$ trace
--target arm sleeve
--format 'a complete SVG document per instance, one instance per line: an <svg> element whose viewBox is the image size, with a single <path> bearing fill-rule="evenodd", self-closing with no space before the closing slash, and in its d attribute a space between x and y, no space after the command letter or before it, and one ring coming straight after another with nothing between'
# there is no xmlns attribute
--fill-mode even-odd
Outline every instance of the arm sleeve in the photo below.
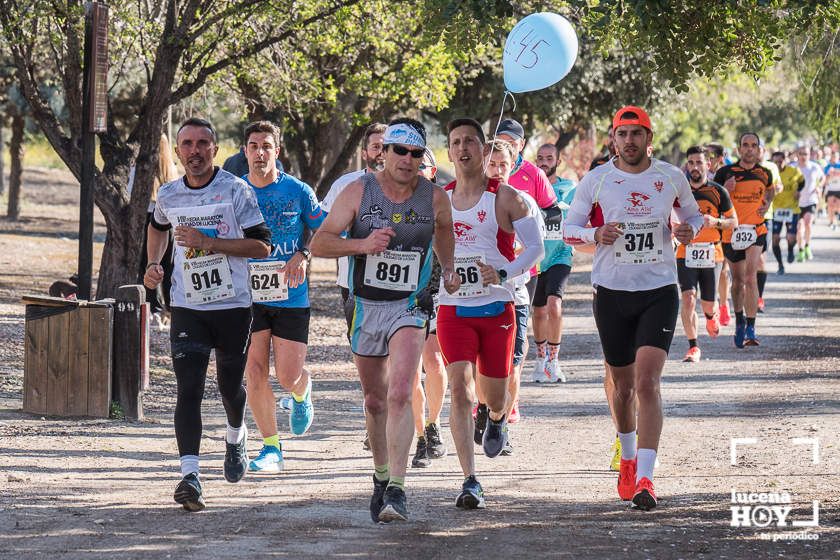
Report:
<svg viewBox="0 0 840 560"><path fill-rule="evenodd" d="M507 274L508 278L513 278L527 272L539 261L544 257L544 247L541 229L538 216L529 215L513 222L513 225L516 235L523 245L524 249L513 261L501 267Z"/></svg>
<svg viewBox="0 0 840 560"><path fill-rule="evenodd" d="M727 190L721 186L718 186L717 188L720 199L720 209L721 213L725 213L734 208L731 200L731 198Z"/></svg>
<svg viewBox="0 0 840 560"><path fill-rule="evenodd" d="M169 223L162 224L158 222L156 218L157 212L155 212L151 218L150 224L156 229L160 231L167 231L171 229L171 224Z"/></svg>
<svg viewBox="0 0 840 560"><path fill-rule="evenodd" d="M563 218L563 213L559 206L558 207L556 204L549 207L541 209L542 216L545 224L561 223Z"/></svg>
<svg viewBox="0 0 840 560"><path fill-rule="evenodd" d="M271 232L267 225L264 222L244 229L243 233L246 239L255 239L261 241L271 248Z"/></svg>
<svg viewBox="0 0 840 560"><path fill-rule="evenodd" d="M594 243L596 227L587 227L590 221L590 215L593 203L592 196L591 180L586 179L591 175L586 175L576 188L574 196L565 218L563 228L563 239L566 244L573 245L580 245Z"/></svg>

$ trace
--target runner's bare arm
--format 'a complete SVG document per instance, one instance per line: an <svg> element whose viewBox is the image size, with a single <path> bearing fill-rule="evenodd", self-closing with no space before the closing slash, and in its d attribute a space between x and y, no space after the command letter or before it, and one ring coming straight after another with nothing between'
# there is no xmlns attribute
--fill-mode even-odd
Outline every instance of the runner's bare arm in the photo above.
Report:
<svg viewBox="0 0 840 560"><path fill-rule="evenodd" d="M369 236L363 239L357 239L341 238L342 233L349 230L359 210L364 187L361 180L355 180L346 187L336 199L328 215L311 240L310 249L314 256L330 258L362 254L373 254L381 252L386 249L391 238L396 233L390 228L385 228L372 230Z"/></svg>
<svg viewBox="0 0 840 560"><path fill-rule="evenodd" d="M164 271L161 265L159 264L164 255L169 237L168 230L161 230L150 224L147 228L147 260L148 264L144 276L143 282L146 287L153 289L157 287L163 279L164 275Z"/></svg>
<svg viewBox="0 0 840 560"><path fill-rule="evenodd" d="M264 224L259 224L267 231L267 238L264 234L256 237L248 237L237 239L226 239L209 237L197 229L187 226L177 226L174 230L175 243L180 246L204 250L213 253L224 254L229 256L261 259L269 255L271 250L270 239L270 232Z"/></svg>
<svg viewBox="0 0 840 560"><path fill-rule="evenodd" d="M435 228L433 240L433 249L441 265L441 276L444 280L444 285L448 292L453 293L457 291L460 286L460 278L454 271L454 251L455 245L451 204L448 197L441 188L435 188L433 192L433 206L435 214Z"/></svg>

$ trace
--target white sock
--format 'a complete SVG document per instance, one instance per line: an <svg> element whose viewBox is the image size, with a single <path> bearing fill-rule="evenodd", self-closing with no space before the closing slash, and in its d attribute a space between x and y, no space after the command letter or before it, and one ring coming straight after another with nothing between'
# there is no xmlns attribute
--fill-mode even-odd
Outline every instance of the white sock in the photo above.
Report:
<svg viewBox="0 0 840 560"><path fill-rule="evenodd" d="M625 460L631 460L636 458L636 430L626 433L617 433L619 439L621 444L621 458Z"/></svg>
<svg viewBox="0 0 840 560"><path fill-rule="evenodd" d="M240 427L236 428L227 425L226 434L226 442L235 444L240 442L245 436L247 432L246 424L244 422Z"/></svg>
<svg viewBox="0 0 840 560"><path fill-rule="evenodd" d="M655 464L656 461L657 451L652 449L639 448L638 453L637 471L636 480L637 482L643 478L647 478L652 481Z"/></svg>
<svg viewBox="0 0 840 560"><path fill-rule="evenodd" d="M180 466L182 477L184 477L191 473L195 473L198 474L199 470L199 457L196 455L184 455L180 457Z"/></svg>

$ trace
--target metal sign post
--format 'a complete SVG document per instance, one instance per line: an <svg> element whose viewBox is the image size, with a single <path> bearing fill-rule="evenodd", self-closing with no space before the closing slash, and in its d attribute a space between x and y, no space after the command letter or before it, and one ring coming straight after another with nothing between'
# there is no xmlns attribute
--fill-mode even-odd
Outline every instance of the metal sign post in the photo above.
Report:
<svg viewBox="0 0 840 560"><path fill-rule="evenodd" d="M95 177L95 133L107 131L108 14L108 7L102 2L86 2L85 7L85 31L83 85L82 152L82 160L80 192L79 245L78 273L79 279L77 297L81 300L90 300L91 296L93 257L93 215L94 199L93 192Z"/></svg>

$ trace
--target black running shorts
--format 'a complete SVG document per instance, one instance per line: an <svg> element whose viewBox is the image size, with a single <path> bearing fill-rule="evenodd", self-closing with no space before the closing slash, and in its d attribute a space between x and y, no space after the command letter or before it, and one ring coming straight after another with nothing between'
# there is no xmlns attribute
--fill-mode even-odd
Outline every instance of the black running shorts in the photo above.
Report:
<svg viewBox="0 0 840 560"><path fill-rule="evenodd" d="M593 311L606 362L612 367L623 367L634 363L636 359L636 351L643 346L652 346L668 352L671 344L679 310L679 295L677 286L673 284L651 290L637 291L610 290L601 286L596 286L593 301Z"/></svg>
<svg viewBox="0 0 840 560"><path fill-rule="evenodd" d="M730 243L722 243L722 248L725 258L732 263L737 263L746 259L746 249L742 250L737 250L733 249ZM765 233L758 236L754 246L761 247L762 252L766 251L767 245L767 234Z"/></svg>
<svg viewBox="0 0 840 560"><path fill-rule="evenodd" d="M533 307L543 307L547 305L547 298L550 296L555 296L562 299L568 282L571 271L571 267L564 264L556 264L539 274L536 287L536 291L532 301Z"/></svg>
<svg viewBox="0 0 840 560"><path fill-rule="evenodd" d="M682 292L695 290L699 287L701 301L714 302L716 298L716 289L719 277L722 267L722 262L716 263L714 268L690 268L685 266L685 259L677 258L677 269L680 289Z"/></svg>
<svg viewBox="0 0 840 560"><path fill-rule="evenodd" d="M253 308L253 314L252 333L270 329L273 336L292 341L308 344L308 336L310 316L310 308L290 308L270 306L254 303Z"/></svg>

